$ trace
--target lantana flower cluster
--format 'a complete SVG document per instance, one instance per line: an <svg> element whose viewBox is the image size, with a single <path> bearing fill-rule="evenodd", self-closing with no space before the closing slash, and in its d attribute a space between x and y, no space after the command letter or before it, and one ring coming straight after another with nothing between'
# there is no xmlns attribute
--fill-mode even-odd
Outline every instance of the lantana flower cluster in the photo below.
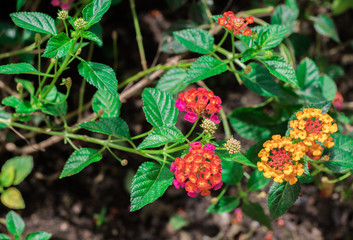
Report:
<svg viewBox="0 0 353 240"><path fill-rule="evenodd" d="M263 175L268 178L273 177L275 182L280 183L284 181L288 181L291 186L297 182L297 177L302 175L304 173L303 164L299 162L305 154L314 159L318 159L321 157L323 149L322 145L329 148L334 147L333 138L329 135L337 131L337 125L332 123L333 119L326 113L322 113L322 109L307 108L296 113L296 120L290 121L289 125L292 129L289 137L282 137L279 135L272 136L272 140L268 140L263 144L263 148L258 155L261 159L257 164L257 166L260 171L264 171Z"/></svg>
<svg viewBox="0 0 353 240"><path fill-rule="evenodd" d="M76 0L51 0L51 5L55 7L59 7L60 6L62 10L70 10L71 6L71 3L75 1Z"/></svg>
<svg viewBox="0 0 353 240"><path fill-rule="evenodd" d="M222 185L221 173L222 169L220 157L215 154L215 146L209 143L205 146L202 146L200 142L194 142L190 144L189 152L183 157L177 157L171 165L170 171L174 172L175 178L173 181L174 186L178 189L183 187L187 191L188 196L192 197L196 197L199 192L203 196L210 195L210 189L218 190Z"/></svg>
<svg viewBox="0 0 353 240"><path fill-rule="evenodd" d="M221 99L217 96L215 96L213 92L209 91L204 88L200 88L196 89L191 89L184 93L179 93L179 97L176 101L175 105L178 110L186 112L184 119L187 121L194 123L199 117L203 117L208 118L217 124L220 122L217 114L221 108L220 104L222 103Z"/></svg>
<svg viewBox="0 0 353 240"><path fill-rule="evenodd" d="M251 24L255 21L254 20L252 16L246 17L244 18L235 16L233 12L229 11L224 13L222 17L218 18L218 24L219 24L224 27L235 35L241 34L245 36L249 36L252 32L247 26L249 25L247 24Z"/></svg>

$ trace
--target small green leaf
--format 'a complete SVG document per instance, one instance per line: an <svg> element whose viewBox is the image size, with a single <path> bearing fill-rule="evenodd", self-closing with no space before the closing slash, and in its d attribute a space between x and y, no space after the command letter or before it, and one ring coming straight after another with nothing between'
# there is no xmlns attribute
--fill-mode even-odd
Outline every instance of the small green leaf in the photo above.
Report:
<svg viewBox="0 0 353 240"><path fill-rule="evenodd" d="M22 196L20 192L17 188L11 187L12 188L8 188L1 193L1 202L7 207L13 209L23 209L25 208L25 204Z"/></svg>
<svg viewBox="0 0 353 240"><path fill-rule="evenodd" d="M17 63L13 64L9 64L0 66L0 73L3 74L13 74L30 73L39 73L31 64L27 63Z"/></svg>
<svg viewBox="0 0 353 240"><path fill-rule="evenodd" d="M9 232L14 235L19 237L22 233L25 227L25 224L21 217L16 213L14 211L10 211L6 216L6 226Z"/></svg>
<svg viewBox="0 0 353 240"><path fill-rule="evenodd" d="M84 19L87 23L87 26L91 26L96 23L100 21L103 16L109 9L111 4L111 0L94 0L84 8L82 12Z"/></svg>
<svg viewBox="0 0 353 240"><path fill-rule="evenodd" d="M112 94L108 92L102 90L98 90L95 94L93 98L92 108L94 112L98 113L100 109L104 110L104 112L101 118L109 118L118 117L120 114L121 103L119 99L119 94L117 93Z"/></svg>
<svg viewBox="0 0 353 240"><path fill-rule="evenodd" d="M33 96L35 92L34 86L33 86L32 82L31 82L27 80L16 78L15 77L15 82L20 83L23 85L24 89L28 91L31 97L32 96Z"/></svg>
<svg viewBox="0 0 353 240"><path fill-rule="evenodd" d="M297 16L298 18L298 13L294 10L287 6L282 4L282 5L277 6L272 16L271 20L271 24L276 24L283 25L288 27L288 32L291 33L292 33L296 24Z"/></svg>
<svg viewBox="0 0 353 240"><path fill-rule="evenodd" d="M12 185L14 181L15 177L15 169L13 165L8 166L10 167L5 168L3 167L0 174L0 185L4 187L8 187Z"/></svg>
<svg viewBox="0 0 353 240"><path fill-rule="evenodd" d="M289 32L289 30L287 26L279 25L269 25L267 26L262 26L257 28L257 31L259 36L257 41L256 42L260 45L262 50L271 49L279 45Z"/></svg>
<svg viewBox="0 0 353 240"><path fill-rule="evenodd" d="M325 99L326 100L331 101L333 100L335 96L337 91L337 87L335 83L332 78L325 74L321 76L320 76L318 80L318 83L321 89L322 94Z"/></svg>
<svg viewBox="0 0 353 240"><path fill-rule="evenodd" d="M210 205L208 209L207 210L208 213L214 213L218 214L226 212L230 212L234 210L238 206L240 202L239 198L233 197L229 197L225 196L220 199L219 199L217 203L215 204Z"/></svg>
<svg viewBox="0 0 353 240"><path fill-rule="evenodd" d="M53 18L46 14L38 12L18 12L10 14L10 16L15 24L20 27L29 30L40 33L55 35L57 34L57 32L55 22Z"/></svg>
<svg viewBox="0 0 353 240"><path fill-rule="evenodd" d="M334 0L332 4L332 10L334 15L338 15L341 14L350 9L353 8L353 0Z"/></svg>
<svg viewBox="0 0 353 240"><path fill-rule="evenodd" d="M87 148L80 148L82 149L75 150L75 152L69 157L59 178L67 177L78 173L81 171L90 164L101 160L102 158L101 152L95 149Z"/></svg>
<svg viewBox="0 0 353 240"><path fill-rule="evenodd" d="M104 64L91 62L81 61L81 62L78 66L78 68L79 74L87 80L87 82L91 84L100 90L104 90L109 92L112 94L116 94L118 82L114 71L112 68Z"/></svg>
<svg viewBox="0 0 353 240"><path fill-rule="evenodd" d="M52 234L45 232L33 232L35 233L31 233L26 236L25 240L49 240L52 235Z"/></svg>
<svg viewBox="0 0 353 240"><path fill-rule="evenodd" d="M98 36L93 33L89 31L85 31L82 33L82 37L86 39L90 40L97 43L97 45L101 47L102 45L103 47L103 42Z"/></svg>
<svg viewBox="0 0 353 240"><path fill-rule="evenodd" d="M147 204L151 203L164 194L167 189L172 183L173 179L173 175L169 169L165 164L161 165L151 162L146 162L141 164L137 171L137 172L133 179L131 190L131 205L130 212L135 211L140 209Z"/></svg>
<svg viewBox="0 0 353 240"><path fill-rule="evenodd" d="M267 186L270 181L270 179L264 177L262 172L261 172L256 169L250 176L250 177L247 183L247 190L250 191L254 191L259 190Z"/></svg>
<svg viewBox="0 0 353 240"><path fill-rule="evenodd" d="M185 79L187 75L187 73L184 69L180 68L173 68L164 73L163 75L159 80L157 83L156 88L174 95L178 93L184 89L188 84L183 82Z"/></svg>
<svg viewBox="0 0 353 240"><path fill-rule="evenodd" d="M70 39L64 32L61 33L50 38L48 42L45 50L42 56L44 57L58 59L67 55L72 47L74 43L74 39Z"/></svg>
<svg viewBox="0 0 353 240"><path fill-rule="evenodd" d="M152 125L157 128L164 126L173 126L176 124L178 112L177 108L175 106L175 101L171 95L167 93L157 89L145 88L142 94L142 99L144 103L143 110L145 113L147 121Z"/></svg>
<svg viewBox="0 0 353 240"><path fill-rule="evenodd" d="M319 77L320 72L315 62L309 58L304 58L297 67L296 74L300 88L304 89L304 86L309 86L313 84Z"/></svg>
<svg viewBox="0 0 353 240"><path fill-rule="evenodd" d="M212 57L208 56L204 55L206 56L202 56L195 61L189 69L188 72L187 76L185 80L186 83L192 83L196 82L200 80L203 80L212 76L217 75L226 71L228 66L224 63Z"/></svg>
<svg viewBox="0 0 353 240"><path fill-rule="evenodd" d="M257 221L261 224L265 226L269 229L271 230L272 228L270 220L266 214L264 213L264 209L262 208L260 204L256 203L248 202L250 201L246 201L242 204L241 208L244 213L251 218Z"/></svg>
<svg viewBox="0 0 353 240"><path fill-rule="evenodd" d="M160 146L165 144L169 142L177 142L181 143L184 142L185 138L181 132L180 131L180 130L173 126L160 126L162 127L156 129L147 136L143 141L137 148L137 150L141 150L147 148L152 148Z"/></svg>
<svg viewBox="0 0 353 240"><path fill-rule="evenodd" d="M235 185L241 181L243 176L244 172L242 168L242 165L236 162L232 161L224 160L220 155L222 167L222 181L230 185Z"/></svg>
<svg viewBox="0 0 353 240"><path fill-rule="evenodd" d="M35 111L36 109L32 107L32 106L29 101L24 101L22 102L21 100L14 96L10 96L3 99L2 100L2 104L15 108L16 112L19 113L31 113Z"/></svg>
<svg viewBox="0 0 353 240"><path fill-rule="evenodd" d="M268 199L268 204L270 212L271 217L273 220L284 214L295 202L299 196L300 192L300 184L298 181L295 185L291 185L287 182L285 181L282 183L278 183L274 182L271 187L269 192Z"/></svg>
<svg viewBox="0 0 353 240"><path fill-rule="evenodd" d="M172 216L169 221L170 225L176 230L182 229L184 227L188 225L188 222L186 218L179 214L176 214Z"/></svg>
<svg viewBox="0 0 353 240"><path fill-rule="evenodd" d="M11 238L4 234L0 233L0 240L11 240Z"/></svg>
<svg viewBox="0 0 353 240"><path fill-rule="evenodd" d="M333 20L329 17L326 15L322 15L318 17L312 17L312 19L314 22L314 27L317 33L332 38L334 41L339 42L341 42L340 41L335 24Z"/></svg>
<svg viewBox="0 0 353 240"><path fill-rule="evenodd" d="M212 35L206 31L201 29L187 29L176 32L173 33L174 37L179 41L179 43L183 45L188 49L194 52L202 54L207 54L213 51L213 49L214 39Z"/></svg>
<svg viewBox="0 0 353 240"><path fill-rule="evenodd" d="M299 14L299 10L298 5L296 0L286 0L285 2L285 6L289 7L291 9L295 16L295 18L298 18Z"/></svg>
<svg viewBox="0 0 353 240"><path fill-rule="evenodd" d="M15 172L15 177L13 183L13 185L17 185L21 183L31 172L33 168L33 160L32 156L18 156L20 157L15 157L8 160L5 163L2 167L2 171L6 171L6 169L12 166L14 168Z"/></svg>
<svg viewBox="0 0 353 240"><path fill-rule="evenodd" d="M114 117L116 118L101 118L98 122L92 121L81 123L78 126L88 130L91 131L110 135L114 135L118 137L129 138L130 138L129 130L128 126L124 120L118 117Z"/></svg>
<svg viewBox="0 0 353 240"><path fill-rule="evenodd" d="M26 1L27 0L17 0L16 7L16 11L18 11L22 8Z"/></svg>
<svg viewBox="0 0 353 240"><path fill-rule="evenodd" d="M282 58L277 56L273 56L272 58L267 60L268 59L263 60L264 64L270 73L279 79L285 82L292 84L297 87L299 87L298 81L294 70L292 66Z"/></svg>

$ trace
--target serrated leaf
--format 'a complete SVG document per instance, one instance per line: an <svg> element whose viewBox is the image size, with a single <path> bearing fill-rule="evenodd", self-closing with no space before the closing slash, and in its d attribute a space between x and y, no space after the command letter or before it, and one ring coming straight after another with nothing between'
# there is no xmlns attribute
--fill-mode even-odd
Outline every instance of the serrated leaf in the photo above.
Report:
<svg viewBox="0 0 353 240"><path fill-rule="evenodd" d="M110 135L114 135L120 137L126 138L130 138L129 130L128 126L124 120L118 117L114 117L116 118L101 118L98 122L92 121L81 123L78 126L88 130L91 131Z"/></svg>
<svg viewBox="0 0 353 240"><path fill-rule="evenodd" d="M312 17L312 19L314 22L314 27L317 33L332 38L334 41L339 42L341 42L340 41L335 24L333 20L329 17L328 16L323 14L323 15L316 17Z"/></svg>
<svg viewBox="0 0 353 240"><path fill-rule="evenodd" d="M185 81L187 83L192 83L196 82L200 80L203 80L212 76L217 75L226 71L228 66L224 63L212 57L208 56L204 55L206 56L202 56L195 61L189 69Z"/></svg>
<svg viewBox="0 0 353 240"><path fill-rule="evenodd" d="M180 130L173 126L161 126L161 127L154 130L149 134L137 148L137 150L141 150L147 148L151 148L160 146L165 144L169 142L176 142L183 143L185 139L184 135L180 132Z"/></svg>
<svg viewBox="0 0 353 240"><path fill-rule="evenodd" d="M20 236L23 231L25 227L25 224L21 217L16 213L14 211L10 211L6 216L6 226L7 228L10 233L16 236Z"/></svg>
<svg viewBox="0 0 353 240"><path fill-rule="evenodd" d="M173 33L174 37L179 41L179 43L183 45L188 49L194 52L202 54L207 54L213 51L213 49L214 39L212 35L206 31L201 29L187 29L176 32Z"/></svg>
<svg viewBox="0 0 353 240"><path fill-rule="evenodd" d="M107 91L112 94L116 94L118 82L114 71L112 68L104 64L92 62L81 61L81 62L78 66L78 68L79 74L87 80L87 82L91 84L100 90L104 90Z"/></svg>
<svg viewBox="0 0 353 240"><path fill-rule="evenodd" d="M102 46L103 45L103 41L96 35L93 33L89 31L85 31L82 33L82 37L89 40L96 42L98 46Z"/></svg>
<svg viewBox="0 0 353 240"><path fill-rule="evenodd" d="M298 181L295 185L291 185L287 182L285 181L282 183L278 183L274 182L271 186L268 197L268 203L271 217L273 220L284 214L295 202L299 196L300 192L300 184Z"/></svg>
<svg viewBox="0 0 353 240"><path fill-rule="evenodd" d="M175 106L175 101L171 95L167 93L157 89L145 88L142 94L142 99L144 103L143 110L145 113L147 121L152 125L157 128L164 126L173 126L176 124L178 112L177 108Z"/></svg>
<svg viewBox="0 0 353 240"><path fill-rule="evenodd" d="M257 203L253 203L248 201L244 201L241 207L242 210L246 215L254 220L258 221L261 224L265 226L269 229L271 230L272 228L270 220L266 214L265 214L264 210L261 206L261 205Z"/></svg>
<svg viewBox="0 0 353 240"><path fill-rule="evenodd" d="M31 64L27 63L17 63L13 64L9 64L0 66L0 73L3 74L13 74L30 73L39 73Z"/></svg>
<svg viewBox="0 0 353 240"><path fill-rule="evenodd" d="M163 75L158 81L156 87L156 88L174 95L178 93L184 89L188 84L183 82L185 79L187 75L187 73L184 69L180 68L174 68L169 70L165 73Z"/></svg>
<svg viewBox="0 0 353 240"><path fill-rule="evenodd" d="M80 172L81 171L90 164L101 160L102 158L101 152L95 149L87 148L80 148L82 149L75 150L75 152L69 157L59 178L62 179L60 178L71 176Z"/></svg>
<svg viewBox="0 0 353 240"><path fill-rule="evenodd" d="M74 39L70 39L64 32L61 33L50 38L48 42L45 50L42 56L44 57L58 59L67 55L72 47L74 43Z"/></svg>
<svg viewBox="0 0 353 240"><path fill-rule="evenodd" d="M348 136L337 133L336 133L332 135L335 145L334 147L335 149L338 148L341 150L349 152L352 152L353 150L353 138L352 138Z"/></svg>
<svg viewBox="0 0 353 240"><path fill-rule="evenodd" d="M49 240L52 235L52 234L45 232L33 232L35 233L30 233L26 236L25 240Z"/></svg>
<svg viewBox="0 0 353 240"><path fill-rule="evenodd" d="M285 82L292 84L297 87L299 87L298 81L294 70L292 66L282 58L277 56L273 56L272 58L267 60L268 59L263 60L264 64L270 73L279 79Z"/></svg>
<svg viewBox="0 0 353 240"><path fill-rule="evenodd" d="M28 91L31 97L32 96L33 96L35 92L34 86L33 86L32 82L31 82L27 80L16 78L15 77L15 82L17 83L21 83L23 85L24 89Z"/></svg>
<svg viewBox="0 0 353 240"><path fill-rule="evenodd" d="M249 179L247 183L247 190L250 191L254 191L259 190L267 186L270 181L270 179L264 177L262 172L261 172L256 169L255 170L252 174L251 174Z"/></svg>
<svg viewBox="0 0 353 240"><path fill-rule="evenodd" d="M245 62L255 57L256 55L257 57L258 51L256 49L250 48L248 49L247 49L243 52L242 53L241 62Z"/></svg>
<svg viewBox="0 0 353 240"><path fill-rule="evenodd" d="M243 176L244 172L242 168L242 165L236 162L232 161L224 160L225 159L221 157L223 156L218 156L221 158L222 170L222 175L221 173L222 178L222 182L226 183L230 185L235 185L241 181Z"/></svg>
<svg viewBox="0 0 353 240"><path fill-rule="evenodd" d="M279 45L289 32L289 30L287 26L279 25L270 25L266 26L262 26L262 28L258 28L259 35L258 40L255 41L260 45L262 50L271 49Z"/></svg>
<svg viewBox="0 0 353 240"><path fill-rule="evenodd" d="M22 196L20 192L17 188L11 187L12 188L8 188L1 193L1 202L7 207L13 209L23 209L25 208L25 204Z"/></svg>
<svg viewBox="0 0 353 240"><path fill-rule="evenodd" d="M90 26L100 21L103 16L109 9L111 4L111 0L94 0L84 8L82 12L84 19L87 23L87 26Z"/></svg>
<svg viewBox="0 0 353 240"><path fill-rule="evenodd" d="M337 87L335 83L332 78L325 74L318 78L318 85L320 86L322 94L325 100L331 101L333 100L335 96L337 91Z"/></svg>
<svg viewBox="0 0 353 240"><path fill-rule="evenodd" d="M4 234L0 233L0 240L11 240L11 238Z"/></svg>
<svg viewBox="0 0 353 240"><path fill-rule="evenodd" d="M104 112L101 118L109 118L118 117L120 114L121 103L119 99L119 95L118 93L112 94L108 92L100 90L98 90L95 94L93 98L92 108L94 112L98 113L100 109L104 110Z"/></svg>
<svg viewBox="0 0 353 240"><path fill-rule="evenodd" d="M2 104L15 108L16 112L19 113L31 113L35 111L36 109L32 107L32 106L29 101L24 101L22 102L21 100L14 96L10 96L3 99L2 100Z"/></svg>
<svg viewBox="0 0 353 240"><path fill-rule="evenodd" d="M22 28L40 33L55 35L57 34L57 32L55 22L53 18L46 14L38 12L18 12L10 14L10 18L11 17L13 22L18 26Z"/></svg>
<svg viewBox="0 0 353 240"><path fill-rule="evenodd" d="M163 165L156 164L152 162L146 162L141 164L137 171L137 172L133 179L131 190L131 205L130 212L135 211L140 209L144 206L154 201L161 196L162 196L167 189L172 183L173 179L173 175L167 166Z"/></svg>
<svg viewBox="0 0 353 240"><path fill-rule="evenodd" d="M219 199L217 203L215 204L210 205L208 209L207 210L208 213L214 213L218 214L226 212L230 212L234 210L238 206L240 202L239 198L225 196L220 199Z"/></svg>
<svg viewBox="0 0 353 240"><path fill-rule="evenodd" d="M353 163L352 158L353 160L353 156L352 152L349 152L341 150L333 149L335 150L331 150L328 155L329 157L329 161L325 162L324 165L326 167L332 171L334 172L341 173L342 173L348 170L353 170Z"/></svg>
<svg viewBox="0 0 353 240"><path fill-rule="evenodd" d="M282 95L282 91L274 80L273 78L266 69L258 64L254 63L250 63L251 69L252 69L250 73L241 75L241 78L245 86L251 90L252 91L262 96L269 97Z"/></svg>
<svg viewBox="0 0 353 240"><path fill-rule="evenodd" d="M272 16L271 20L271 24L275 24L284 25L288 27L288 33L292 33L296 24L297 16L298 18L298 13L294 10L293 10L289 7L285 5L281 5L277 6Z"/></svg>
<svg viewBox="0 0 353 240"><path fill-rule="evenodd" d="M304 86L309 86L313 84L319 77L320 72L315 62L309 58L307 58L307 57L303 59L298 66L296 72L296 74L300 88L304 89Z"/></svg>
<svg viewBox="0 0 353 240"><path fill-rule="evenodd" d="M15 177L13 183L13 185L17 185L21 183L31 172L33 168L33 158L30 156L18 156L20 157L15 157L8 160L5 163L2 167L2 171L4 171L8 168L12 166L14 168L15 172Z"/></svg>

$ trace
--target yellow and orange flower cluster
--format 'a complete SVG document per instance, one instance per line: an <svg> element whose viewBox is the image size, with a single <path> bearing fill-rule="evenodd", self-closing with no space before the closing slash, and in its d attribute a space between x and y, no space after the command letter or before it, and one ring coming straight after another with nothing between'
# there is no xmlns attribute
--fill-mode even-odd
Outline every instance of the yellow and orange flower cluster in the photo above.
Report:
<svg viewBox="0 0 353 240"><path fill-rule="evenodd" d="M252 33L251 29L247 28L248 24L252 24L254 21L253 17L251 16L243 18L239 17L236 17L233 12L229 11L224 13L222 17L218 18L218 24L219 24L224 27L235 35L241 34L245 36L248 36Z"/></svg>
<svg viewBox="0 0 353 240"><path fill-rule="evenodd" d="M263 145L264 148L260 151L258 155L262 160L256 164L260 171L264 171L263 175L268 178L273 177L275 182L280 182L287 181L292 185L298 181L297 176L301 176L304 172L303 165L299 162L305 154L314 159L318 159L321 157L323 149L322 145L329 148L334 147L333 138L329 135L337 131L337 125L332 123L333 119L326 113L322 113L321 109L306 108L296 113L297 120L290 121L289 125L292 129L290 132L290 137L282 137L279 135L274 135L271 140L266 141Z"/></svg>
<svg viewBox="0 0 353 240"><path fill-rule="evenodd" d="M198 192L203 196L210 195L210 189L218 190L222 186L221 171L222 171L221 162L220 158L215 154L215 147L210 144L202 147L201 142L195 142L190 144L189 153L182 158L176 158L174 163L171 164L170 170L175 173L175 178L173 181L174 186L179 189L180 187L185 189L190 197L196 197Z"/></svg>

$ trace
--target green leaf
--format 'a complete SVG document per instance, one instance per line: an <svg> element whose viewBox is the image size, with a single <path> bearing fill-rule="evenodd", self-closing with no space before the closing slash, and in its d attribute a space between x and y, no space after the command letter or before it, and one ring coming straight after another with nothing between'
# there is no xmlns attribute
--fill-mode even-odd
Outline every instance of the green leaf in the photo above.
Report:
<svg viewBox="0 0 353 240"><path fill-rule="evenodd" d="M23 231L25 227L25 224L21 217L16 213L14 211L10 211L6 216L6 226L7 228L10 233L16 236L20 236Z"/></svg>
<svg viewBox="0 0 353 240"><path fill-rule="evenodd" d="M26 1L27 0L17 0L16 7L16 11L18 11L22 8Z"/></svg>
<svg viewBox="0 0 353 240"><path fill-rule="evenodd" d="M151 162L146 162L141 164L137 171L137 172L133 179L131 190L131 205L130 212L135 211L140 209L144 206L154 201L161 196L162 196L167 189L172 183L173 179L173 175L169 169L165 164L161 165Z"/></svg>
<svg viewBox="0 0 353 240"><path fill-rule="evenodd" d="M78 126L88 130L91 131L110 135L114 135L118 137L129 138L130 138L129 130L128 126L124 120L118 117L114 117L116 118L101 118L98 122L92 121L81 123Z"/></svg>
<svg viewBox="0 0 353 240"><path fill-rule="evenodd" d="M251 174L249 179L247 183L247 190L250 191L254 191L259 190L267 186L270 181L270 179L263 176L263 173L255 169L255 171Z"/></svg>
<svg viewBox="0 0 353 240"><path fill-rule="evenodd" d="M98 36L93 33L89 31L85 31L82 33L82 37L86 39L90 40L97 43L97 45L101 47L102 45L103 47L103 42Z"/></svg>
<svg viewBox="0 0 353 240"><path fill-rule="evenodd" d="M25 240L49 240L52 235L52 234L45 232L33 232L35 233L31 233L26 236Z"/></svg>
<svg viewBox="0 0 353 240"><path fill-rule="evenodd" d="M308 167L308 162L309 161L305 160L303 165L304 171L303 175L299 176L298 179L300 182L301 183L309 183L313 181L313 180ZM303 157L308 158L306 155Z"/></svg>
<svg viewBox="0 0 353 240"><path fill-rule="evenodd" d="M296 0L286 0L285 2L285 6L289 7L294 14L295 14L295 18L298 18L299 14L299 10L298 5Z"/></svg>
<svg viewBox="0 0 353 240"><path fill-rule="evenodd" d="M87 148L80 148L82 149L75 150L75 152L69 157L59 178L67 177L78 173L81 171L90 164L101 160L102 158L101 152L95 149Z"/></svg>
<svg viewBox="0 0 353 240"><path fill-rule="evenodd" d="M232 161L224 160L220 155L222 167L222 181L230 185L235 185L241 181L243 176L244 172L242 168L242 165L236 162Z"/></svg>
<svg viewBox="0 0 353 240"><path fill-rule="evenodd" d="M329 161L325 162L324 165L326 167L332 171L339 173L342 173L348 170L353 170L353 163L352 158L353 160L353 156L352 152L348 152L341 150L334 149L329 152Z"/></svg>
<svg viewBox="0 0 353 240"><path fill-rule="evenodd" d="M248 201L244 201L241 207L242 211L248 216L253 219L257 221L261 224L265 226L269 229L271 230L272 228L270 220L266 214L265 215L264 210L259 203L253 203Z"/></svg>
<svg viewBox="0 0 353 240"><path fill-rule="evenodd" d="M95 94L93 98L92 108L94 112L98 113L100 109L104 110L104 112L101 118L109 118L118 117L120 114L121 103L119 99L119 95L117 92L113 94L110 93L102 90L98 90Z"/></svg>
<svg viewBox="0 0 353 240"><path fill-rule="evenodd" d="M207 54L213 51L213 49L214 39L212 35L206 31L201 29L187 29L176 32L173 33L174 37L179 41L179 43L183 45L188 49L194 52L202 54Z"/></svg>
<svg viewBox="0 0 353 240"><path fill-rule="evenodd" d="M299 87L298 81L294 70L292 66L282 58L277 56L274 56L270 59L265 59L263 60L264 64L270 73L279 79L283 81L295 85L293 86Z"/></svg>
<svg viewBox="0 0 353 240"><path fill-rule="evenodd" d="M241 75L241 78L245 86L251 90L252 91L262 96L269 97L282 95L282 91L274 80L273 78L265 68L256 63L251 62L248 66L251 66L251 70L252 69L250 73Z"/></svg>
<svg viewBox="0 0 353 240"><path fill-rule="evenodd" d="M21 100L14 96L10 96L8 97L7 97L2 100L2 104L15 108L16 112L19 113L31 113L35 111L36 109L32 107L32 106L29 101L24 101L22 102Z"/></svg>
<svg viewBox="0 0 353 240"><path fill-rule="evenodd" d="M202 56L195 61L189 69L188 72L187 76L185 80L186 83L192 83L196 82L200 80L203 80L212 76L217 75L226 71L228 66L224 63L212 57L208 56L204 55L206 56Z"/></svg>
<svg viewBox="0 0 353 240"><path fill-rule="evenodd" d="M29 30L40 33L55 35L57 34L57 32L55 22L53 18L46 14L38 12L18 12L10 14L10 16L15 24L20 27Z"/></svg>
<svg viewBox="0 0 353 240"><path fill-rule="evenodd" d="M0 174L0 185L4 187L8 187L12 185L15 178L15 170L14 166L10 166L6 168L2 168L2 170Z"/></svg>
<svg viewBox="0 0 353 240"><path fill-rule="evenodd" d="M352 138L348 136L337 133L336 133L332 135L335 144L334 148L337 149L337 148L344 151L351 152L353 151L353 138Z"/></svg>
<svg viewBox="0 0 353 240"><path fill-rule="evenodd" d="M256 49L250 48L248 49L247 49L242 53L241 62L245 62L255 57L256 55L257 57L258 51Z"/></svg>
<svg viewBox="0 0 353 240"><path fill-rule="evenodd" d="M32 82L31 82L27 80L16 78L15 77L15 82L17 83L21 83L23 85L24 89L25 89L29 92L30 96L33 96L35 92L34 86L33 86Z"/></svg>
<svg viewBox="0 0 353 240"><path fill-rule="evenodd" d="M186 218L179 214L176 214L172 216L169 221L170 225L172 226L174 230L178 230L181 229L189 224Z"/></svg>
<svg viewBox="0 0 353 240"><path fill-rule="evenodd" d="M58 59L67 55L72 47L74 43L74 39L70 39L66 34L66 33L63 32L50 38L48 42L45 50L42 56L44 57Z"/></svg>
<svg viewBox="0 0 353 240"><path fill-rule="evenodd" d="M256 165L251 162L251 161L247 159L247 157L240 153L236 153L232 155L231 156L233 161L234 161L246 166L250 166L256 168Z"/></svg>
<svg viewBox="0 0 353 240"><path fill-rule="evenodd" d="M296 74L300 88L302 88L302 90L305 86L309 86L313 84L319 77L320 72L315 62L309 58L308 59L307 57L303 59L298 66L296 72Z"/></svg>
<svg viewBox="0 0 353 240"><path fill-rule="evenodd" d="M175 106L175 101L171 95L167 93L157 89L145 88L142 94L142 99L144 103L143 110L145 113L147 121L152 125L157 128L164 126L173 126L176 124L178 112L177 108Z"/></svg>
<svg viewBox="0 0 353 240"><path fill-rule="evenodd" d="M257 28L258 34L259 36L257 42L261 47L262 50L271 49L279 45L289 32L289 30L287 26L279 25L267 25L269 26L265 26L259 27Z"/></svg>
<svg viewBox="0 0 353 240"><path fill-rule="evenodd" d="M154 130L149 134L137 148L137 150L141 150L147 148L151 148L160 146L165 144L169 142L176 142L183 143L185 139L184 135L180 132L180 130L173 126L161 126L161 127Z"/></svg>
<svg viewBox="0 0 353 240"><path fill-rule="evenodd" d="M0 118L3 119L9 119L11 118L11 114L8 113L4 111L2 106L0 104ZM7 125L5 124L0 123L0 129L3 129L7 127Z"/></svg>
<svg viewBox="0 0 353 240"><path fill-rule="evenodd" d="M109 9L111 4L111 0L94 0L84 8L82 12L84 19L87 23L87 26L91 26L96 23L100 21L103 16L108 10Z"/></svg>
<svg viewBox="0 0 353 240"><path fill-rule="evenodd" d="M225 196L220 199L219 199L217 203L215 204L210 205L208 209L207 210L208 213L214 213L218 214L222 213L229 212L233 211L238 206L240 202L239 198L233 197L229 197Z"/></svg>
<svg viewBox="0 0 353 240"><path fill-rule="evenodd" d="M173 68L164 73L157 83L156 88L174 95L178 93L184 89L188 84L183 82L185 79L187 75L187 73L184 69L180 68Z"/></svg>
<svg viewBox="0 0 353 240"><path fill-rule="evenodd" d="M334 0L332 4L332 11L334 15L338 15L341 14L350 9L353 8L353 0Z"/></svg>
<svg viewBox="0 0 353 240"><path fill-rule="evenodd" d="M300 184L298 181L295 185L291 185L287 182L285 181L282 183L278 183L274 182L271 187L269 192L268 199L269 208L271 217L273 220L284 214L295 202L299 196L300 192Z"/></svg>
<svg viewBox="0 0 353 240"><path fill-rule="evenodd" d="M335 83L332 78L325 74L325 75L320 76L318 80L318 83L320 86L322 94L325 99L326 100L331 101L333 100L335 96L337 91L337 87Z"/></svg>
<svg viewBox="0 0 353 240"><path fill-rule="evenodd" d="M91 62L81 61L81 62L78 66L78 68L79 74L87 80L87 82L91 84L100 90L104 90L109 92L112 94L116 94L118 82L114 71L112 68L104 64Z"/></svg>
<svg viewBox="0 0 353 240"><path fill-rule="evenodd" d="M31 64L27 63L17 63L13 64L9 64L0 66L0 73L3 74L13 74L30 73L39 73Z"/></svg>
<svg viewBox="0 0 353 240"><path fill-rule="evenodd" d="M288 32L291 33L292 33L296 24L296 19L297 21L298 14L295 10L293 11L290 7L283 5L279 5L275 10L272 16L271 20L271 24L275 24L284 25L288 27Z"/></svg>
<svg viewBox="0 0 353 240"><path fill-rule="evenodd" d="M1 202L7 207L13 209L23 209L25 208L25 204L22 196L20 192L17 188L11 187L12 188L8 188L1 193Z"/></svg>
<svg viewBox="0 0 353 240"><path fill-rule="evenodd" d="M0 233L0 240L11 240L11 238L4 234Z"/></svg>
<svg viewBox="0 0 353 240"><path fill-rule="evenodd" d="M66 101L64 101L66 97L65 95L59 92L58 91L55 99L53 102L58 104L52 105L54 104L45 104L42 109L43 112L54 116L62 116L66 114L68 106Z"/></svg>
<svg viewBox="0 0 353 240"><path fill-rule="evenodd" d="M340 41L335 24L333 20L329 17L326 15L324 14L318 17L314 17L310 18L314 21L314 27L317 33L332 38L334 41L339 42L341 42Z"/></svg>

